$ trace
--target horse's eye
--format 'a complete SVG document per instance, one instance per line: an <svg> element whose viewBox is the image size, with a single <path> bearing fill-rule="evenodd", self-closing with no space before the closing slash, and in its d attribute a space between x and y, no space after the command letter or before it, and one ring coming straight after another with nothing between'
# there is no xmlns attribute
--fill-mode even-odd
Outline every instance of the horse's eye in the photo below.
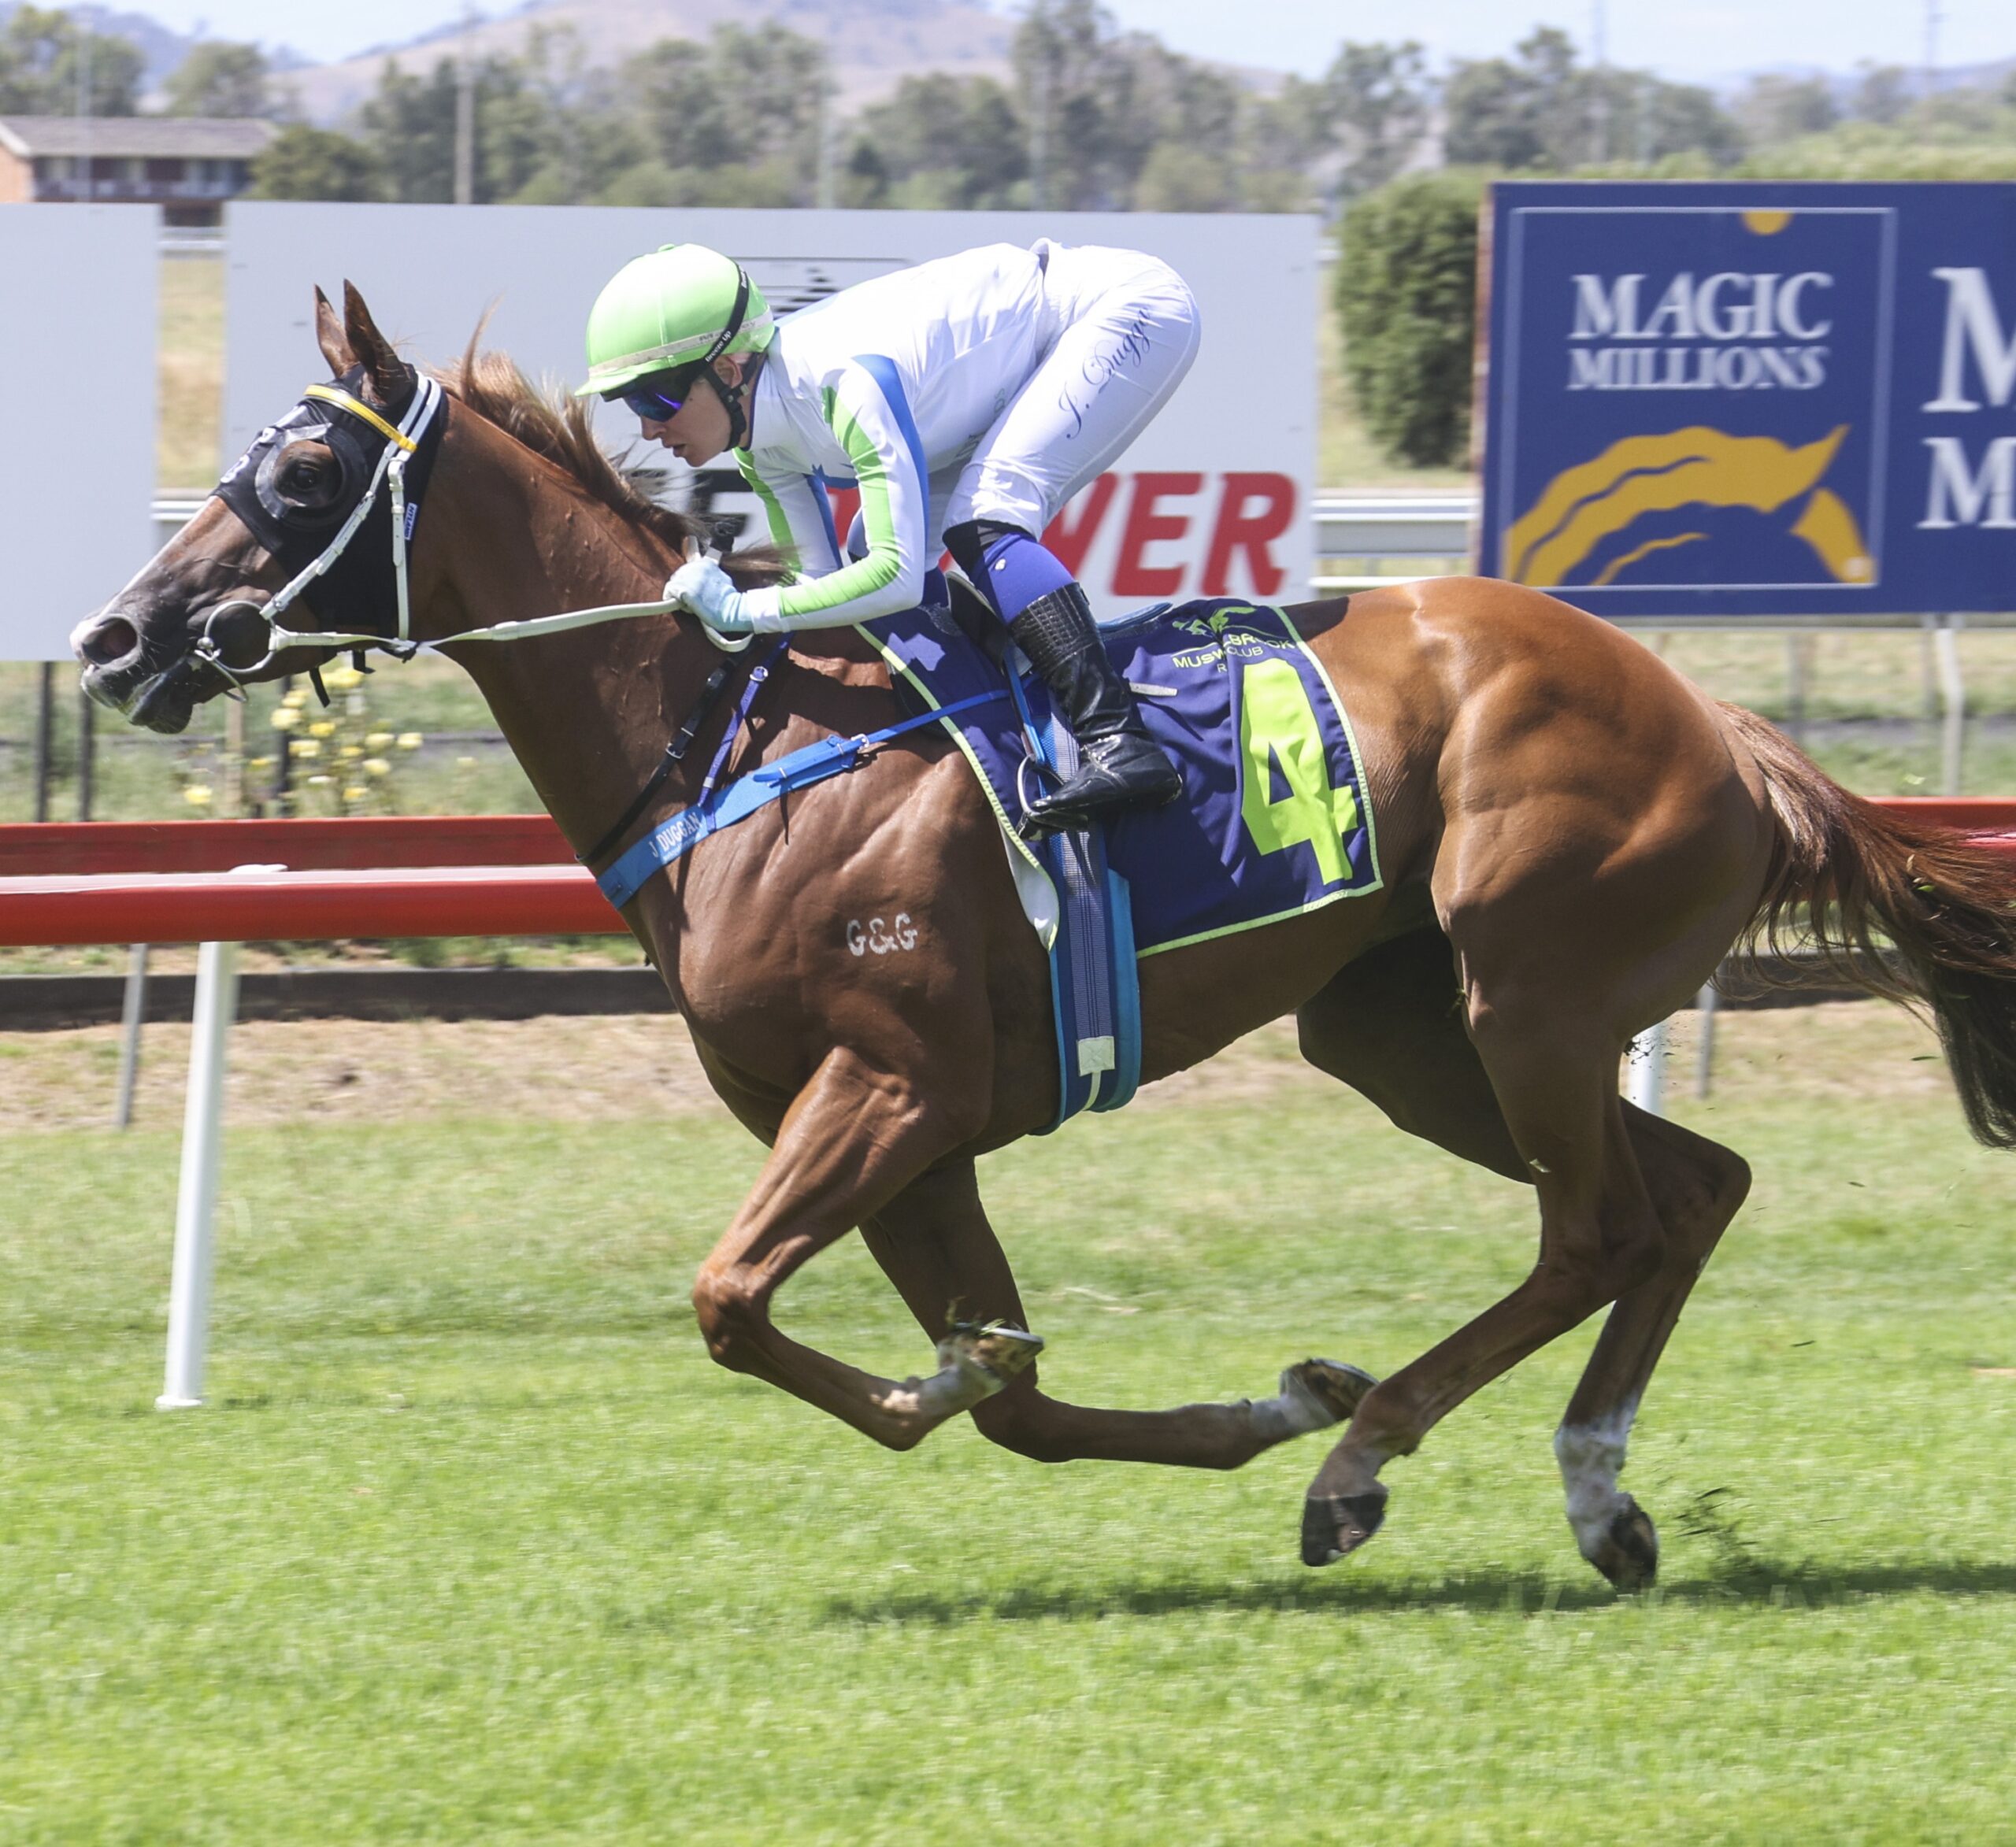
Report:
<svg viewBox="0 0 2016 1847"><path fill-rule="evenodd" d="M279 492L288 499L306 502L325 498L333 483L333 474L328 457L316 449L303 444L284 455L272 479Z"/></svg>

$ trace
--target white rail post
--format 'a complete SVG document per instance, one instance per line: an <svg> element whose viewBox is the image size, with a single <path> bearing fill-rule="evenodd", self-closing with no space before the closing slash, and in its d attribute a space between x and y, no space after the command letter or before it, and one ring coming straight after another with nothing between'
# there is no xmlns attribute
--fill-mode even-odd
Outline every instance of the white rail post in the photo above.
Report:
<svg viewBox="0 0 2016 1847"><path fill-rule="evenodd" d="M1705 1100L1710 1095L1716 1027L1721 996L1714 978L1700 990L1697 999L1700 1034L1695 1078L1695 1094L1697 1099Z"/></svg>
<svg viewBox="0 0 2016 1847"><path fill-rule="evenodd" d="M137 1078L141 1037L145 1014L149 946L144 944L131 945L122 1009L122 1029L115 1105L115 1127L123 1131L131 1126Z"/></svg>
<svg viewBox="0 0 2016 1847"><path fill-rule="evenodd" d="M1950 615L1940 619L1933 638L1943 703L1941 794L1955 798L1962 793L1966 705L1966 688L1957 640L1963 618Z"/></svg>
<svg viewBox="0 0 2016 1847"><path fill-rule="evenodd" d="M213 1248L213 1220L221 1158L222 1115L228 1032L236 1009L239 946L234 942L205 942L199 952L172 1263L165 1386L155 1405L158 1409L192 1408L202 1403Z"/></svg>
<svg viewBox="0 0 2016 1847"><path fill-rule="evenodd" d="M1662 1020L1636 1037L1626 1049L1625 1095L1629 1101L1641 1110L1655 1116L1662 1115L1665 1065L1667 1054L1668 1023Z"/></svg>

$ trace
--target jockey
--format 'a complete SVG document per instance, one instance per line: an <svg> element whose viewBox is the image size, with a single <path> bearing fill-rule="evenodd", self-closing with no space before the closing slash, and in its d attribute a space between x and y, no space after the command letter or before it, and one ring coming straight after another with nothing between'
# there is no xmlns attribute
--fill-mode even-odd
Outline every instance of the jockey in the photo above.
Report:
<svg viewBox="0 0 2016 1847"><path fill-rule="evenodd" d="M1185 376L1199 340L1195 299L1180 276L1154 257L1116 249L1064 247L1042 240L1029 249L993 245L861 283L780 321L737 263L698 244L671 245L628 263L601 292L587 322L588 395L621 400L641 418L643 434L696 468L729 450L765 507L773 539L796 553L797 580L781 587L739 591L712 559L694 557L673 575L666 590L723 635L842 626L917 606L940 551L948 550L1047 686L1081 747L1078 772L1031 809L1032 831L1081 826L1094 814L1165 804L1181 792L1181 777L1143 726L1130 691L1101 646L1085 592L1039 538L1069 498L1110 466ZM862 509L843 546L836 531L826 489L858 487Z"/></svg>

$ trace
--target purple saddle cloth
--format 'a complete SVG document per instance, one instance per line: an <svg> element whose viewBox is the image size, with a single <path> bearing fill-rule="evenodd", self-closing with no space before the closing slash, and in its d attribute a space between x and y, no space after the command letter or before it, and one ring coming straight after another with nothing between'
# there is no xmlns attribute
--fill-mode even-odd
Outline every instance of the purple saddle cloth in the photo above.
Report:
<svg viewBox="0 0 2016 1847"><path fill-rule="evenodd" d="M1104 827L1104 864L1130 891L1135 950L1140 957L1251 928L1381 888L1374 825L1349 719L1324 668L1284 611L1237 601L1217 599L1151 608L1102 627L1109 655L1133 688L1148 727L1184 775L1184 797L1164 809L1118 816ZM1010 831L1043 787L1040 762L1057 756L1057 727L1041 680L1025 674L1016 699L987 701L947 720ZM991 653L943 609L926 607L864 624L916 709L943 707L1001 686L1004 672Z"/></svg>

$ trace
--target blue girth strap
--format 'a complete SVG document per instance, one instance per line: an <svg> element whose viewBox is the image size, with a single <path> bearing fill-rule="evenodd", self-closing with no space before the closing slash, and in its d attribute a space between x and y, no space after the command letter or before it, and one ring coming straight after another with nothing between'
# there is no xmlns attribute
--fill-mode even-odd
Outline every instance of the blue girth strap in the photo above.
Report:
<svg viewBox="0 0 2016 1847"><path fill-rule="evenodd" d="M717 783L758 691L788 643L788 637L753 672L695 802L654 828L622 854L596 881L606 898L618 909L627 904L658 871L676 861L701 841L753 815L787 794L858 767L865 754L904 734L938 724L955 713L1006 697L1005 689L971 697L867 734L827 738L719 787Z"/></svg>

